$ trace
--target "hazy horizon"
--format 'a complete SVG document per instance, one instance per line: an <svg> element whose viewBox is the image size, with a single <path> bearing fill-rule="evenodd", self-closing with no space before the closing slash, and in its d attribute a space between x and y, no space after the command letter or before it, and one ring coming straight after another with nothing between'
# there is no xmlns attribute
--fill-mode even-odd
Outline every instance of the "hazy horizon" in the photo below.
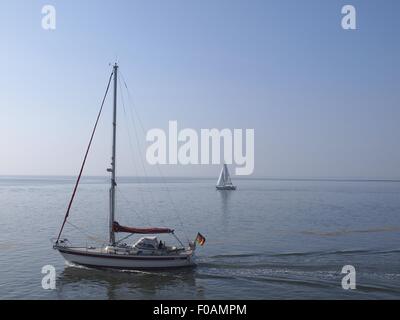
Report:
<svg viewBox="0 0 400 320"><path fill-rule="evenodd" d="M235 176L233 180L269 180L310 181L340 181L344 182L349 181L364 181L369 182L373 181L392 182L400 182L400 178L395 177L391 178L367 177L295 177L261 176L249 175L251 176ZM122 175L117 177L117 180L122 179L142 179L141 181L148 179L153 180L174 179L184 179L217 180L218 176L164 176L166 175L158 176L136 176ZM15 175L11 174L9 175L0 175L0 178L33 179L37 179L48 178L52 179L63 178L67 178L73 180L77 179L77 175ZM83 174L82 179L110 179L110 177L105 175L87 175Z"/></svg>

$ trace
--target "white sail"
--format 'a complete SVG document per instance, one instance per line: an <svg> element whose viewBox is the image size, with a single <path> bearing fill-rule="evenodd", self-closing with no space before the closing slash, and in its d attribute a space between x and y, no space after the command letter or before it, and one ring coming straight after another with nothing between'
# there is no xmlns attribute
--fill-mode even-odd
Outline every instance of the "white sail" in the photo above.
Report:
<svg viewBox="0 0 400 320"><path fill-rule="evenodd" d="M224 184L227 185L232 185L231 179L230 176L227 165L225 163L224 165L224 169L223 167L224 173Z"/></svg>
<svg viewBox="0 0 400 320"><path fill-rule="evenodd" d="M230 176L227 165L225 163L220 173L219 178L217 184L217 186L222 187L228 185L232 185L232 184Z"/></svg>
<svg viewBox="0 0 400 320"><path fill-rule="evenodd" d="M217 184L217 186L224 186L225 182L224 169L225 168L223 168L220 173L219 178Z"/></svg>

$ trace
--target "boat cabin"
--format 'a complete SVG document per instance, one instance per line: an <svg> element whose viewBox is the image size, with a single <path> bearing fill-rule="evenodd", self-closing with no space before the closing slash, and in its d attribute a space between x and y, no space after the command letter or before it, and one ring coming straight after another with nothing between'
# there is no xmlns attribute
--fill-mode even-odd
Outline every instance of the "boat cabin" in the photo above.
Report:
<svg viewBox="0 0 400 320"><path fill-rule="evenodd" d="M143 237L141 238L132 246L138 249L145 250L157 250L159 246L159 243L157 237Z"/></svg>

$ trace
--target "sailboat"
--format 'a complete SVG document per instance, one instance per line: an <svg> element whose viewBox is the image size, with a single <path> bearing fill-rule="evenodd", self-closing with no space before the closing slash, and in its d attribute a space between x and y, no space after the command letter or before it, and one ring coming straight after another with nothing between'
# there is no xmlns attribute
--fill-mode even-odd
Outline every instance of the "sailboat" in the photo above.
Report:
<svg viewBox="0 0 400 320"><path fill-rule="evenodd" d="M189 267L195 265L195 258L196 242L203 246L205 239L199 232L195 241L190 243L185 247L180 240L175 234L173 229L167 228L147 228L129 227L121 225L115 220L116 212L116 200L115 193L117 184L116 179L116 144L117 104L118 64L114 64L108 83L108 85L102 103L79 174L60 230L57 238L53 244L53 248L58 251L63 256L65 260L71 263L91 267L126 269L143 269L166 268ZM85 246L72 246L68 239L62 239L61 236L68 217L82 174L90 148L112 79L114 80L113 118L112 148L111 167L107 171L111 174L109 196L110 205L109 214L109 239L108 243L99 247ZM123 233L145 235L134 243L129 245L122 242L126 237L119 241L115 238L117 233ZM163 242L158 240L156 236L160 234L169 234L175 237L178 241L180 245L175 246L167 245Z"/></svg>
<svg viewBox="0 0 400 320"><path fill-rule="evenodd" d="M231 180L227 165L225 164L224 164L219 177L216 187L217 190L236 190L236 186L233 185Z"/></svg>

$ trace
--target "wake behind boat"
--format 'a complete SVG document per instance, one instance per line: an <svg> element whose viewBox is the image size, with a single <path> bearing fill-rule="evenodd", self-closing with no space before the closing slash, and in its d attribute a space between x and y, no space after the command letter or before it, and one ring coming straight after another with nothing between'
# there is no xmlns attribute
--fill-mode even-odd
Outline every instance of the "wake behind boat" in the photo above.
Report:
<svg viewBox="0 0 400 320"><path fill-rule="evenodd" d="M216 187L217 190L236 190L236 186L233 185L231 180L227 165L225 164L224 164L219 177Z"/></svg>
<svg viewBox="0 0 400 320"><path fill-rule="evenodd" d="M116 180L116 134L117 112L117 88L118 66L116 63L113 68L95 125L93 129L83 162L60 230L56 241L53 246L67 261L76 264L92 267L100 267L122 269L146 269L187 267L195 265L194 259L196 247L196 243L203 245L206 240L199 232L194 242L190 242L186 248L175 234L173 229L167 228L144 228L128 227L120 225L115 219L115 211L116 203L115 190L117 185ZM107 245L98 247L86 246L76 247L71 245L68 239L61 239L62 232L67 221L70 211L83 171L90 148L112 79L114 80L113 126L111 168L106 170L111 173L111 185L109 195L110 202L109 223L109 240ZM170 234L179 242L180 246L167 245L155 237L158 234ZM132 234L149 235L154 235L143 237L131 245L122 242ZM128 233L128 236L120 240L116 240L116 233Z"/></svg>

